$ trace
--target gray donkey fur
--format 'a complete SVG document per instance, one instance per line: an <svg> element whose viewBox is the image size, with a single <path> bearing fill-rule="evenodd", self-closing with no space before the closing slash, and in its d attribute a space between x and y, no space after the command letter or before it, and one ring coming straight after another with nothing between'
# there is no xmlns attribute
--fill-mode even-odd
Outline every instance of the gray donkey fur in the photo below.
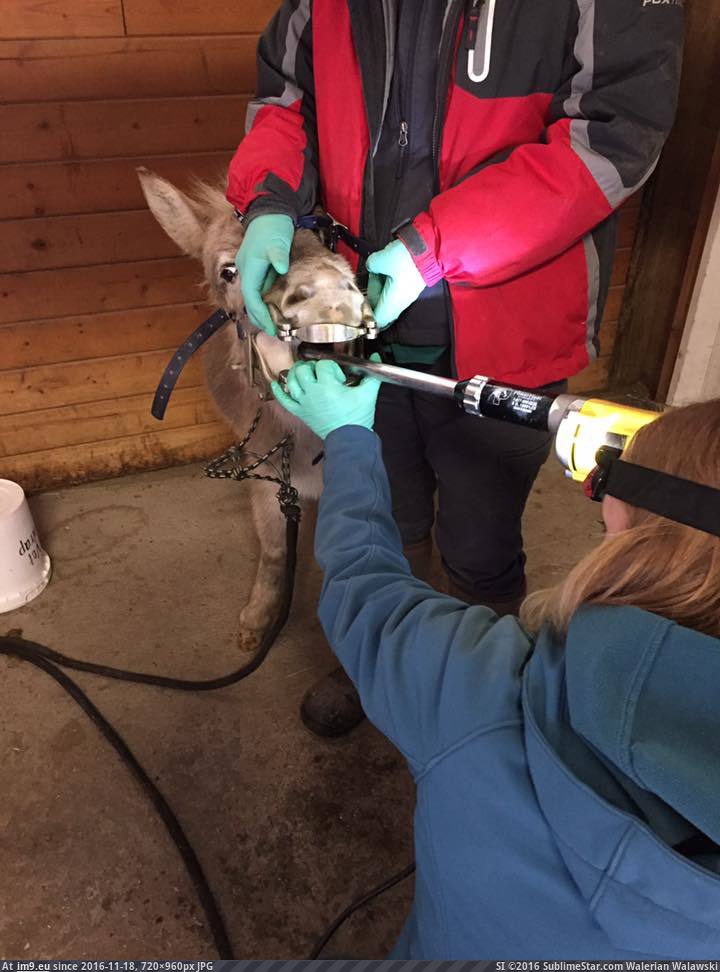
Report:
<svg viewBox="0 0 720 972"><path fill-rule="evenodd" d="M199 184L191 197L153 173L141 168L138 173L148 205L163 229L185 253L202 261L210 303L235 313L246 329L253 329L244 312L239 279L227 283L220 275L223 265L233 263L244 232L221 188ZM328 251L312 231L300 230L294 234L289 273L277 281L264 299L282 316L294 322L362 320L365 306L350 266L344 258ZM256 577L249 599L240 614L239 645L246 650L253 650L277 608L285 556L285 522L276 500L277 486L270 483L250 482L252 513L261 551ZM204 366L208 389L221 414L239 438L247 431L259 407L258 391L250 386L245 370L232 367L244 361L244 344L237 334L235 323L231 321L211 338L204 349ZM262 417L252 443L253 453L264 454L288 431L294 432L295 444L292 460L292 480L302 501L316 501L321 491L321 466L311 464L322 448L321 440L273 400L262 404ZM261 333L257 338L260 350L274 375L291 366L292 358L288 346L279 340Z"/></svg>

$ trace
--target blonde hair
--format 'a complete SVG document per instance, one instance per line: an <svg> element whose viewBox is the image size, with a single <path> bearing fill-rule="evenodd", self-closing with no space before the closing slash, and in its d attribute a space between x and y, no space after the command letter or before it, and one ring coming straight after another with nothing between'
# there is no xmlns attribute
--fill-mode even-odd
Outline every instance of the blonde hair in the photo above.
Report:
<svg viewBox="0 0 720 972"><path fill-rule="evenodd" d="M600 545L573 568L565 580L553 588L530 595L521 606L520 619L531 631L536 631L547 621L560 633L566 633L572 615L583 604L610 605L634 605L701 632L720 637L720 538L683 525L635 507L628 506L629 528L604 538ZM624 458L647 467L720 489L720 399L667 412L637 433L624 453Z"/></svg>

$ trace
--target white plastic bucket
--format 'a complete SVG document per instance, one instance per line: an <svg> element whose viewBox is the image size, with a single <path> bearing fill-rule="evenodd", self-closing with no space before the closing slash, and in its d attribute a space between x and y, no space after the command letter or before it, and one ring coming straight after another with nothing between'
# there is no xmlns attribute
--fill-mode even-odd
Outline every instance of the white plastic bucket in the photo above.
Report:
<svg viewBox="0 0 720 972"><path fill-rule="evenodd" d="M41 593L49 582L51 571L50 558L41 546L32 516L23 490L18 484L8 480L0 479L0 614L21 607Z"/></svg>

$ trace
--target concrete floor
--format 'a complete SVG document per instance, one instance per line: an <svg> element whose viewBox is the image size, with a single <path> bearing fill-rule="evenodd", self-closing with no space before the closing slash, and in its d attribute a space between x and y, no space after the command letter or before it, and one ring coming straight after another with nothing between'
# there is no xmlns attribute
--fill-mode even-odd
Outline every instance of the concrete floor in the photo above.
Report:
<svg viewBox="0 0 720 972"><path fill-rule="evenodd" d="M306 516L294 606L290 621L263 668L240 685L209 694L185 694L73 675L126 740L173 806L199 856L224 912L238 958L304 958L320 931L348 902L411 860L413 788L400 756L368 723L337 742L318 739L302 728L297 711L306 687L333 664L314 612L321 577L311 552L312 516ZM133 779L86 717L49 677L19 660L0 658L0 860L0 957L10 959L194 959L215 957L195 894L167 834ZM235 644L238 612L251 585L258 550L250 528L247 486L206 479L198 465L44 493L31 501L36 523L55 567L50 587L28 607L0 616L0 634L19 628L25 636L72 655L126 668L198 678L224 673L243 663ZM525 529L531 587L552 584L600 536L599 511L550 459L531 498ZM412 888L409 880L357 914L334 939L327 954L378 958L387 952L401 926Z"/></svg>

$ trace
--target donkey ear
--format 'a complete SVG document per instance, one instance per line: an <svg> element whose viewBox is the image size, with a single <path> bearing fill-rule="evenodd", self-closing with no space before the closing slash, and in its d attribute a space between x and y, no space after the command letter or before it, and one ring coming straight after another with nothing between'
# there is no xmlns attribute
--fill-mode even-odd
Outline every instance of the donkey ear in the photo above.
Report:
<svg viewBox="0 0 720 972"><path fill-rule="evenodd" d="M143 167L138 167L137 172L145 198L152 213L170 238L188 255L199 258L202 254L202 244L204 236L204 228L196 210L188 197L169 182L153 173Z"/></svg>

